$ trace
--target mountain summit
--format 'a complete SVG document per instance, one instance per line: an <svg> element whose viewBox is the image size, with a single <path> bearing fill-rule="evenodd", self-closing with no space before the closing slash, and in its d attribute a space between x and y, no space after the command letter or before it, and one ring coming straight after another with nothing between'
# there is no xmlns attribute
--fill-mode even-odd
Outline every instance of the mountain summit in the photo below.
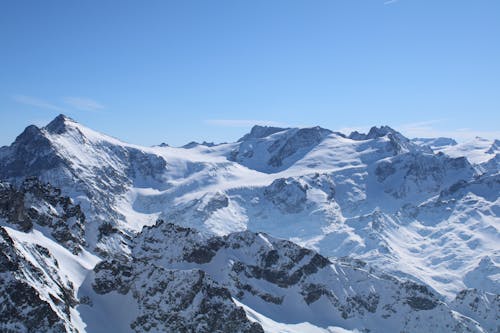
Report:
<svg viewBox="0 0 500 333"><path fill-rule="evenodd" d="M285 128L266 126L256 125L251 128L251 129L250 133L248 133L238 140L238 142L246 141L250 139L257 139L266 137L275 133L287 130L290 128Z"/></svg>
<svg viewBox="0 0 500 333"><path fill-rule="evenodd" d="M67 130L68 123L75 123L75 121L68 117L63 114L60 114L55 118L45 127L44 127L49 133L54 134L60 134L64 133L65 130Z"/></svg>

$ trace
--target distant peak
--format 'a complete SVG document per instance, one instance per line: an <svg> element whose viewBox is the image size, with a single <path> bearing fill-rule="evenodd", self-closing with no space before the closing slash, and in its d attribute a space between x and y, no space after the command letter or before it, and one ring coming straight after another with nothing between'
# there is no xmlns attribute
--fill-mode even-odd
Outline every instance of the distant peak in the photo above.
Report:
<svg viewBox="0 0 500 333"><path fill-rule="evenodd" d="M361 133L357 131L352 132L348 137L353 140L364 140L373 139L385 136L389 134L397 135L402 137L402 135L398 132L390 127L385 125L379 127L375 126L374 126L369 130L368 134Z"/></svg>
<svg viewBox="0 0 500 333"><path fill-rule="evenodd" d="M74 122L75 121L71 118L63 114L60 114L54 118L52 122L61 122L70 121Z"/></svg>
<svg viewBox="0 0 500 333"><path fill-rule="evenodd" d="M330 133L334 133L331 130L324 128L320 126L314 126L312 127L307 127L299 129L299 131L316 132L321 132Z"/></svg>
<svg viewBox="0 0 500 333"><path fill-rule="evenodd" d="M495 139L490 147L487 152L487 153L492 154L494 154L500 151L500 140L496 139Z"/></svg>
<svg viewBox="0 0 500 333"><path fill-rule="evenodd" d="M210 142L204 141L201 143L194 141L192 141L180 147L188 149L200 146L211 147L213 147L217 145L213 142Z"/></svg>
<svg viewBox="0 0 500 333"><path fill-rule="evenodd" d="M217 145L213 142L210 142L204 141L200 144L207 147L213 147Z"/></svg>
<svg viewBox="0 0 500 333"><path fill-rule="evenodd" d="M64 133L67 129L67 125L69 121L74 123L75 121L69 117L63 114L60 114L52 120L45 128L49 133L56 134L60 134Z"/></svg>
<svg viewBox="0 0 500 333"><path fill-rule="evenodd" d="M423 145L429 146L432 148L440 148L448 146L454 146L458 144L454 139L445 137L438 137L434 138L412 138L411 142L420 146L425 146Z"/></svg>
<svg viewBox="0 0 500 333"><path fill-rule="evenodd" d="M240 139L237 141L239 142L251 139L263 138L273 134L279 132L289 129L289 128L274 127L270 126L254 125L249 133L244 136Z"/></svg>
<svg viewBox="0 0 500 333"><path fill-rule="evenodd" d="M40 129L35 125L31 125L27 127L26 127L24 131L16 138L15 142L21 144L25 144L26 142L30 142L34 138L39 137L41 133Z"/></svg>
<svg viewBox="0 0 500 333"><path fill-rule="evenodd" d="M390 127L385 125L384 126L378 127L374 126L372 127L367 135L368 139L371 139L385 136L386 135L392 133L392 134L399 133Z"/></svg>
<svg viewBox="0 0 500 333"><path fill-rule="evenodd" d="M182 146L181 147L181 148L185 148L187 149L195 147L199 145L199 143L195 141L192 141Z"/></svg>

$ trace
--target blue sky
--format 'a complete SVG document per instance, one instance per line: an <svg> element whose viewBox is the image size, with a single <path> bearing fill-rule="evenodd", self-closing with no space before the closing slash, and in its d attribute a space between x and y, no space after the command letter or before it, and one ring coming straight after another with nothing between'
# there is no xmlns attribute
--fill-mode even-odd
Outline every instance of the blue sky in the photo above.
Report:
<svg viewBox="0 0 500 333"><path fill-rule="evenodd" d="M354 0L302 1L287 0L217 1L20 1L0 2L0 145L10 144L23 128L32 123L43 125L60 113L65 113L83 124L129 142L150 145L166 142L173 145L181 145L191 140L232 141L243 135L253 123L292 126L318 125L332 129L366 128L372 125L389 124L409 136L453 136L464 140L471 136L500 137L500 0Z"/></svg>

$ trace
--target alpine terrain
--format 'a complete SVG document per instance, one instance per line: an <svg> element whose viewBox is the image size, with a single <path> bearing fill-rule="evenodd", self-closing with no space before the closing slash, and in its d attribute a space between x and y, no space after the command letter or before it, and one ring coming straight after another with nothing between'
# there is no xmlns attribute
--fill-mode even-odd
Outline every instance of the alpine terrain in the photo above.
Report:
<svg viewBox="0 0 500 333"><path fill-rule="evenodd" d="M458 143L450 138L408 138L388 126L370 128L368 133L339 133L321 127L289 128L255 126L237 142L220 144L192 142L182 147L159 146L147 147L129 144L88 128L61 114L43 128L32 125L26 128L10 146L0 147L0 332L433 332L500 332L500 141L481 139Z"/></svg>

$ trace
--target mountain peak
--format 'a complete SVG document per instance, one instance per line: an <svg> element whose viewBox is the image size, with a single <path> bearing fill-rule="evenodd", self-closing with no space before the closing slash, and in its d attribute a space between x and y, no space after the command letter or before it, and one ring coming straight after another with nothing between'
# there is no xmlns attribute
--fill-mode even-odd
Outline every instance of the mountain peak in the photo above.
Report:
<svg viewBox="0 0 500 333"><path fill-rule="evenodd" d="M249 133L245 135L237 141L239 142L244 141L250 139L254 139L263 138L278 132L289 129L290 128L285 128L269 126L255 125L254 125Z"/></svg>
<svg viewBox="0 0 500 333"><path fill-rule="evenodd" d="M45 128L49 133L56 134L60 134L64 133L67 129L67 125L69 121L75 123L75 121L69 117L63 114L60 114L52 120Z"/></svg>
<svg viewBox="0 0 500 333"><path fill-rule="evenodd" d="M490 147L487 152L487 153L492 154L494 154L500 151L500 140L496 139L495 139Z"/></svg>
<svg viewBox="0 0 500 333"><path fill-rule="evenodd" d="M192 141L180 147L188 149L200 146L211 147L213 147L217 145L213 142L210 142L204 141L201 143L200 143L196 141Z"/></svg>
<svg viewBox="0 0 500 333"><path fill-rule="evenodd" d="M361 133L357 131L352 132L348 137L353 140L364 140L373 139L385 136L389 134L398 135L398 136L402 136L401 134L392 128L386 125L384 125L379 127L375 126L371 127L371 128L368 133L368 134Z"/></svg>
<svg viewBox="0 0 500 333"><path fill-rule="evenodd" d="M410 141L420 146L429 146L432 148L442 148L451 146L455 146L458 144L454 139L445 137L438 137L434 138L414 138Z"/></svg>
<svg viewBox="0 0 500 333"><path fill-rule="evenodd" d="M390 134L394 134L399 133L390 127L385 125L379 127L375 126L372 127L367 135L368 140L369 139L372 139L385 136L385 135Z"/></svg>
<svg viewBox="0 0 500 333"><path fill-rule="evenodd" d="M39 136L41 132L39 128L35 125L31 125L27 127L26 127L24 131L19 135L17 137L15 141L18 144L23 145L25 144L34 138L40 137Z"/></svg>

